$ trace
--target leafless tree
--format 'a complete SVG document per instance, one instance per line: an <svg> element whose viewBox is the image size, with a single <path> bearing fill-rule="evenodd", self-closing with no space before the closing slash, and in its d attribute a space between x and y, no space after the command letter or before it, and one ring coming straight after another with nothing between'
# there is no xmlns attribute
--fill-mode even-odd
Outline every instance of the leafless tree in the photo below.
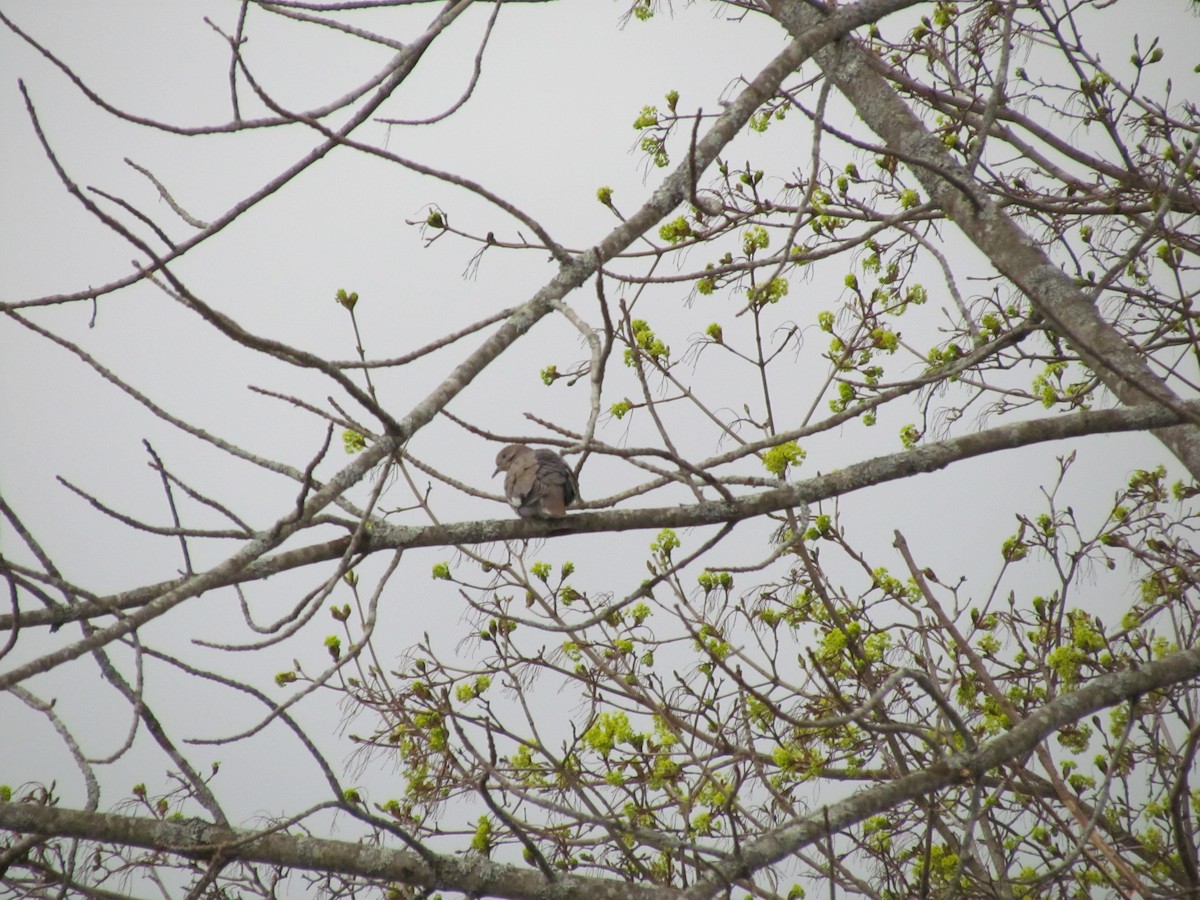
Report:
<svg viewBox="0 0 1200 900"><path fill-rule="evenodd" d="M26 83L27 122L64 191L136 257L131 273L68 293L3 299L5 342L61 351L154 417L145 452L169 519L132 511L106 493L99 461L44 502L91 506L98 542L169 545L179 574L130 573L131 586L115 593L30 524L32 513L0 497L5 585L0 717L35 716L52 729L75 768L0 787L0 881L6 896L321 896L674 897L1200 897L1194 769L1200 734L1197 496L1200 473L1196 94L1173 92L1159 37L1197 24L1186 3L1164 0L1114 64L1097 49L1136 1L731 0L717 5L729 43L765 20L788 35L783 48L702 107L681 85L636 115L636 158L647 184L640 199L601 187L596 198L615 225L566 237L483 180L405 155L406 135L449 123L477 103L497 41L552 40L548 33L502 27L510 15L536 24L541 4L359 0L341 3L244 1L207 23L228 52L228 116L204 127L128 111L22 26L20 5L0 14L9 38L35 48L104 114L172 136L237 144L273 132L305 136L307 150L225 211L202 218L153 167L132 162L161 205L79 183ZM372 329L373 295L332 287L356 349L348 360L245 324L257 288L209 293L202 263L220 235L336 156L421 177L427 205L409 231L499 293L501 261L536 253L551 273L514 307L445 312L440 338ZM252 391L307 421L310 442L276 458L156 402L154 385L127 377L96 336L151 340L107 312L131 291L147 291L189 313L192 332L267 361L281 377ZM294 22L328 35L332 54L390 57L352 92L304 105L284 98L255 65L255 39ZM516 519L480 470L506 442L557 448L577 473L584 500L564 519ZM214 747L271 762L299 751L316 776L305 799L259 818L211 757ZM458 65L463 94L437 115L409 116L397 94L460 29L480 35ZM1141 431L1166 462L1129 460L1120 484L1075 474L1104 453L1099 436ZM129 733L110 751L53 701L67 690ZM613 22L631 33L671 8L638 0ZM513 389L496 373L502 361L545 383L544 391ZM189 639L193 621L221 610L221 639ZM454 609L440 631L414 631L416 610ZM214 454L242 474L214 485L201 473ZM605 89L605 71L578 72L580 100ZM976 547L949 572L940 544ZM131 788L114 774L139 759L146 778ZM351 201L318 227L353 228ZM79 335L63 311L92 316L95 334ZM291 659L272 679L246 660ZM231 730L224 703L258 711ZM1044 485L1025 463L1058 460ZM481 139L480 156L497 172L505 160ZM8 727L2 741L28 750L26 734ZM982 524L1010 523L998 547ZM1011 488L1011 508L982 502Z"/></svg>

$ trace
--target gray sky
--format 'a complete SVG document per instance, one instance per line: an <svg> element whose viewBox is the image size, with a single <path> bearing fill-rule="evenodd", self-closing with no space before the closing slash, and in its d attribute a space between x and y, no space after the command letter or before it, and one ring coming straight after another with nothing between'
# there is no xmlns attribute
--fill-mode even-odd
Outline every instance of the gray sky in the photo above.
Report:
<svg viewBox="0 0 1200 900"><path fill-rule="evenodd" d="M641 108L679 89L681 110L712 110L784 43L780 32L755 19L734 25L712 4L675 4L674 14L620 28L617 4L516 4L501 10L477 92L458 114L435 126L399 129L369 123L356 137L430 166L478 181L535 217L569 248L589 248L616 223L594 195L605 184L624 213L638 207L663 176L638 153L632 122ZM490 252L465 276L477 247L447 235L426 248L415 222L437 203L457 228L515 240L517 223L461 190L361 155L341 151L306 173L180 262L175 270L197 294L253 332L335 360L356 355L351 322L332 297L339 288L359 292L358 321L370 357L399 355L529 297L555 270L544 251ZM172 431L67 353L0 319L0 490L68 575L99 591L119 591L177 574L178 545L112 524L56 482L59 475L127 514L166 524L169 516L141 442L147 438L174 471L235 506L256 528L270 524L293 499L292 486ZM0 288L4 301L80 291L126 274L138 253L84 212L62 187L37 143L15 81L23 78L48 139L74 181L120 196L156 218L179 241L190 233L124 158L150 169L193 216L209 221L302 156L317 138L299 127L248 135L180 138L115 120L96 110L65 76L8 30L0 30ZM246 389L251 385L324 403L330 383L233 346L151 285L143 284L100 300L37 309L30 318L75 342L172 413L259 454L302 467L318 449L325 428L315 417ZM117 4L2 4L4 14L66 61L90 87L125 111L186 126L228 120L227 48L202 17L231 29L237 3L128 1ZM856 538L883 554L900 527L926 562L950 581L961 572L995 573L999 540L1015 530L1014 511L1036 512L1040 489L1056 476L1055 452L1043 446L973 462L842 501ZM565 370L588 355L573 327L554 316L493 366L450 407L454 413L502 434L538 434L526 412L581 430L587 419L587 384L543 386L537 373L551 363ZM266 89L296 110L321 105L358 85L385 62L391 51L364 52L357 41L254 12L246 56ZM274 725L265 756L256 744L210 751L227 766L218 783L233 815L275 814L324 797L325 788ZM450 653L467 625L455 591L427 577L441 552L410 554L383 610L394 659L427 631ZM383 110L387 116L420 118L440 112L464 90L489 9L471 9ZM86 659L33 682L100 756L116 747L129 725L124 706L98 688L95 666ZM0 697L0 719L23 723L0 743L0 784L57 777L68 801L79 802L82 786L48 726L9 697ZM1155 441L1115 435L1082 443L1071 503L1098 525L1127 471L1169 460ZM545 559L576 561L582 583L623 596L639 584L650 532L565 538L546 545ZM258 708L156 670L150 693L182 735L216 737L254 722ZM714 319L746 335L727 297L693 297L680 285L651 292L638 308L678 354ZM324 664L320 640L335 624L323 613L292 643L235 657L193 648L188 658L229 668L270 693L272 676L298 658L313 672ZM463 482L488 487L496 447L436 421L409 448ZM166 641L245 639L235 597L227 593L192 601L146 633ZM811 441L802 477L897 448L896 431L905 422L888 412L874 432L852 424ZM728 156L780 174L809 165L808 125L795 115L764 136L743 135ZM424 397L481 336L375 379L386 407L399 416ZM791 422L814 402L827 335L810 330L792 381L777 396ZM836 265L792 284L790 317L807 325L840 294L843 273ZM108 779L101 807L115 803L136 781L161 782L163 758L143 746ZM444 521L510 516L506 507L437 486L433 502ZM594 459L581 477L585 500L611 495L643 476L611 461ZM263 621L292 606L313 579L281 577L253 589ZM768 523L746 523L714 561L742 565L764 557ZM336 766L349 760L350 747L336 740L337 708L318 697L307 714ZM420 8L354 18L406 41L432 13ZM696 385L735 410L745 395L745 383L696 367ZM655 441L644 416L603 422L599 437L614 444ZM1195 19L1183 19L1193 31L1164 29L1170 61L1193 59ZM377 766L346 783L372 783L377 800L395 792L393 771ZM712 436L680 417L693 454L715 453ZM595 325L595 295L589 284L572 302ZM197 566L215 563L234 550L234 544L198 550ZM28 559L7 527L0 527L0 548ZM32 657L41 644L24 639L8 663ZM192 505L189 523L218 525L220 519ZM664 490L647 503L686 502L686 493ZM338 449L318 472L326 477L345 461ZM1181 63L1175 91L1197 85ZM385 499L385 506L408 503L399 484ZM928 335L938 326L932 315L915 327ZM681 535L694 548L708 532Z"/></svg>
<svg viewBox="0 0 1200 900"><path fill-rule="evenodd" d="M458 114L437 126L393 131L371 123L358 136L431 166L478 180L538 219L567 246L589 246L616 223L594 197L598 186L613 187L617 206L633 210L662 176L637 153L633 118L675 87L688 107L718 108L725 91L784 42L760 23L744 23L731 43L729 25L703 6L619 29L617 6L516 5L501 12L476 95ZM489 253L471 278L463 275L476 248L446 237L427 249L414 226L437 202L456 226L515 240L514 222L461 191L354 153L334 154L176 265L189 287L251 331L337 360L354 357L354 337L348 318L332 297L338 288L357 291L364 344L373 357L397 355L526 298L554 272L544 252ZM38 145L15 82L22 77L58 158L77 183L121 196L156 218L178 241L190 234L125 158L149 169L193 216L209 221L300 157L315 140L300 128L235 137L173 137L106 117L36 52L7 31L0 34L0 153L0 245L5 247L4 299L78 291L127 274L136 253L69 198ZM266 525L293 496L292 486L173 432L65 352L5 322L0 359L0 414L11 426L0 449L3 492L53 557L69 560L68 574L106 592L173 577L180 565L176 544L115 528L54 481L60 475L128 514L167 524L158 477L146 467L143 437L186 479L227 499L255 525ZM322 401L328 386L233 346L148 284L103 298L95 315L89 303L38 309L32 318L68 337L170 412L258 453L301 465L319 448L324 426L312 417L247 391L248 384ZM132 114L189 126L228 120L227 49L201 17L232 28L235 3L132 4L11 7L3 11L22 29L57 54L110 103ZM537 372L547 364L567 367L587 357L575 331L560 318L522 340L521 352L495 366L454 405L455 412L499 432L537 434L525 411L581 429L587 410L586 388L543 387ZM387 59L323 29L253 15L248 56L260 81L282 101L303 108L320 105L356 86ZM487 10L474 10L423 60L419 73L385 108L389 116L420 118L440 112L464 90ZM391 604L397 656L427 629L453 646L464 623L462 603L426 576L441 553L410 562L419 590ZM69 685L96 672L85 660L36 683L101 756L124 737L128 719ZM488 487L495 447L434 424L412 446L463 481ZM32 729L23 740L0 742L0 780L13 784L51 776L44 752L62 754L46 724L8 699L4 715L26 716ZM447 374L459 351L452 348L376 381L389 409L400 415ZM263 785L253 751L239 771L236 748L220 748L224 779L246 779L245 815L292 808L301 777ZM231 597L203 599L171 618L180 638L226 639L241 616ZM238 672L259 672L262 687L297 654L314 670L323 666L320 638L333 623L321 614L306 645L239 655ZM434 497L445 520L508 516L508 509L440 489ZM113 803L134 781L156 781L163 762L151 752L122 765L104 799ZM422 9L354 19L405 39L432 14ZM161 676L153 691L172 712L184 695L189 709L216 693ZM291 606L303 582L283 578L254 600L264 619ZM231 712L183 733L210 737L252 722L258 710L248 706L239 720ZM593 538L572 538L554 547L553 557L586 560ZM76 799L81 787L63 755L61 790ZM615 491L587 472L585 498ZM215 563L232 548L201 550L196 564ZM642 578L636 571L607 588L627 592ZM192 523L224 524L201 509L192 509ZM641 555L652 534L622 539ZM33 653L38 642L23 640L11 662ZM619 441L627 426L614 421L605 438ZM23 555L4 529L5 551ZM653 316L668 326L671 306ZM251 99L242 114L260 114Z"/></svg>

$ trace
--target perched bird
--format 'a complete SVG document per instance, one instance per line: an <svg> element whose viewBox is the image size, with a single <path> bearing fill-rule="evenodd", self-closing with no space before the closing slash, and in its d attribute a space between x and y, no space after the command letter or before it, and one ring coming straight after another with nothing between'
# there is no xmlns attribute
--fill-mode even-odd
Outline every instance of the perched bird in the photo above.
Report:
<svg viewBox="0 0 1200 900"><path fill-rule="evenodd" d="M523 444L512 444L501 449L496 458L496 468L493 477L502 471L506 473L504 489L507 500L521 518L545 517L558 518L565 516L567 508L579 498L578 484L574 474L560 455L552 450L541 448L535 450Z"/></svg>

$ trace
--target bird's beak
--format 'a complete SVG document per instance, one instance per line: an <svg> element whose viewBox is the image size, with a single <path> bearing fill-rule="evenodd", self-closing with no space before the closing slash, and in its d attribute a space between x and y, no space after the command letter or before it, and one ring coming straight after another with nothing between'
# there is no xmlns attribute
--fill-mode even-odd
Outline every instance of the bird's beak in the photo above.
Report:
<svg viewBox="0 0 1200 900"><path fill-rule="evenodd" d="M494 478L497 475L502 471L500 467L497 467L494 472L492 477Z"/></svg>

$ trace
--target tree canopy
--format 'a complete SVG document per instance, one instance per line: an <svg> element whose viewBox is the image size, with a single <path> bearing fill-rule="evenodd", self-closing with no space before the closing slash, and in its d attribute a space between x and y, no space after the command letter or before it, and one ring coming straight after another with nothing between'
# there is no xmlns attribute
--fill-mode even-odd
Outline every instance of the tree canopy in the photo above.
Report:
<svg viewBox="0 0 1200 900"><path fill-rule="evenodd" d="M0 622L0 886L11 896L670 898L1199 896L1200 596L1200 342L1197 338L1200 66L1194 69L1194 4L1101 1L729 0L699 4L245 0L82 10L69 27L15 3L1 12L9 145L2 226L13 272L0 301L5 421L0 559L9 605ZM493 474L497 450L514 442L561 452L582 495L564 517L516 517Z"/></svg>

